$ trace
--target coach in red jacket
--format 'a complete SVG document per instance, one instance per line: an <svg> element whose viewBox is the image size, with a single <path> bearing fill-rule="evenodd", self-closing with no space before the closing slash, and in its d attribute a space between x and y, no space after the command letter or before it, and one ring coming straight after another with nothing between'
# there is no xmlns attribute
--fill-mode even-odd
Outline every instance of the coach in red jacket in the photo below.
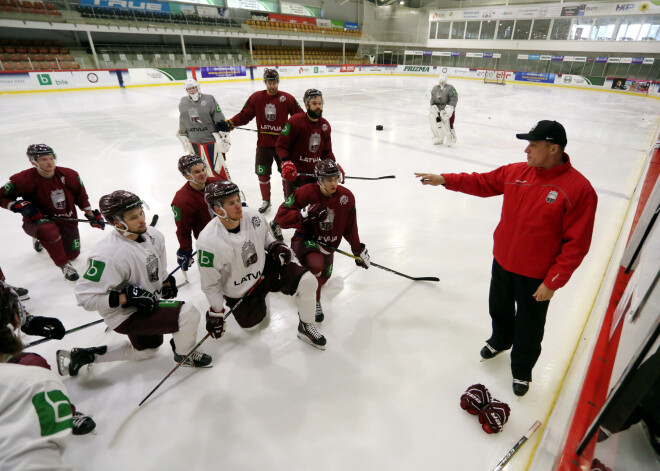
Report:
<svg viewBox="0 0 660 471"><path fill-rule="evenodd" d="M569 156L563 151L568 142L564 128L559 122L543 120L536 124L529 133L517 134L516 138L530 141L526 149L527 162L506 165L487 173L436 174L416 173L424 185L444 185L447 189L482 197L504 195L501 218L494 234L494 257L489 302L493 331L481 352L482 358L489 359L510 348L514 393L520 397L527 393L532 376L532 370L540 354L547 309L554 292L566 284L589 250L593 229L597 200L596 193L587 179L572 167Z"/></svg>

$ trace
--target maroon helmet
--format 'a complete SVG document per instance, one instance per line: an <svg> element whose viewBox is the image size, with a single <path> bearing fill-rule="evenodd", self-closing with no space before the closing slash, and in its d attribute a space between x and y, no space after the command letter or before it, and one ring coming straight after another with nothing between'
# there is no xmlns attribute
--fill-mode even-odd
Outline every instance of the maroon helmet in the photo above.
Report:
<svg viewBox="0 0 660 471"><path fill-rule="evenodd" d="M275 69L271 69L267 68L264 70L263 77L264 81L275 81L279 83L279 74L277 70Z"/></svg>
<svg viewBox="0 0 660 471"><path fill-rule="evenodd" d="M324 177L335 177L333 176L341 177L341 173L337 164L334 160L328 159L316 161L315 169L315 173L316 177L320 179Z"/></svg>
<svg viewBox="0 0 660 471"><path fill-rule="evenodd" d="M239 189L237 185L230 181L221 180L205 186L204 197L208 205L212 208L216 206L222 207L222 204L225 199L235 194L239 194Z"/></svg>
<svg viewBox="0 0 660 471"><path fill-rule="evenodd" d="M123 222L123 216L125 212L134 208L143 206L144 202L135 194L124 190L118 190L103 196L99 199L99 207L103 216L107 221L116 222Z"/></svg>
<svg viewBox="0 0 660 471"><path fill-rule="evenodd" d="M204 164L204 160L200 157L195 155L190 154L188 155L181 156L178 162L178 169L180 173L184 176L190 175L190 169L194 166L198 164Z"/></svg>
<svg viewBox="0 0 660 471"><path fill-rule="evenodd" d="M303 100L304 104L308 105L310 100L316 97L320 97L322 100L322 94L320 90L316 89L309 89L305 91Z"/></svg>
<svg viewBox="0 0 660 471"><path fill-rule="evenodd" d="M57 158L55 153L51 147L45 144L33 144L28 146L26 153L29 160L35 165L38 157L42 155L47 155L52 154L55 159Z"/></svg>

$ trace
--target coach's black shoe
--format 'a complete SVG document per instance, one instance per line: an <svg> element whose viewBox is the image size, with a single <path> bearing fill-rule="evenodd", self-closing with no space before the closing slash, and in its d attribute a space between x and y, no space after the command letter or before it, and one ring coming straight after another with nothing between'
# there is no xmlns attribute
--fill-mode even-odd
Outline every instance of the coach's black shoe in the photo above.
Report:
<svg viewBox="0 0 660 471"><path fill-rule="evenodd" d="M513 381L513 386L512 384L514 394L518 396L523 396L528 392L529 388L529 381L519 380L514 378Z"/></svg>
<svg viewBox="0 0 660 471"><path fill-rule="evenodd" d="M486 343L484 347L481 349L480 354L483 360L488 360L493 358L505 350L497 350L493 348L490 344Z"/></svg>

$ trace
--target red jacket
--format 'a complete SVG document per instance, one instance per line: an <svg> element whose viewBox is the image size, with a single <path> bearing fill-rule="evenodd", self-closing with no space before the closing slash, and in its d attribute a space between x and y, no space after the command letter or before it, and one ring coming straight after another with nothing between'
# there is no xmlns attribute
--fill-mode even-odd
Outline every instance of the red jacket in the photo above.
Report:
<svg viewBox="0 0 660 471"><path fill-rule="evenodd" d="M176 233L181 250L192 251L192 242L191 231L196 240L202 230L212 218L208 205L204 197L204 190L194 190L188 181L178 190L171 204L174 215L175 223L177 229ZM207 177L206 185L223 180L217 177Z"/></svg>
<svg viewBox="0 0 660 471"><path fill-rule="evenodd" d="M504 195L500 221L494 233L494 257L505 270L528 277L541 279L549 289L556 290L566 284L589 250L592 235L597 203L597 196L589 181L572 166L568 155L564 154L565 164L549 169L530 167L525 163L517 163L503 166L491 172L481 174L477 173L443 174L447 189L482 197Z"/></svg>

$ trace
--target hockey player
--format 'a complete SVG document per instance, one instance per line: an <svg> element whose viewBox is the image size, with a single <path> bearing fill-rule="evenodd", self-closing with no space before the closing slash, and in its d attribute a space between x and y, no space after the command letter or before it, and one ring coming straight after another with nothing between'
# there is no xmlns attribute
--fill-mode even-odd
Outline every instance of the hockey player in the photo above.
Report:
<svg viewBox="0 0 660 471"><path fill-rule="evenodd" d="M430 121L430 126L434 136L433 141L435 145L445 145L449 147L456 143L457 139L454 128L455 110L458 99L458 95L456 89L452 85L447 83L448 78L446 73L440 73L438 80L438 85L434 86L431 93L429 117Z"/></svg>
<svg viewBox="0 0 660 471"><path fill-rule="evenodd" d="M192 256L193 252L192 235L197 239L201 231L211 219L212 215L204 198L204 189L206 185L221 180L217 177L209 177L206 170L206 166L201 157L194 155L183 155L178 162L178 169L187 181L182 188L178 190L171 204L177 229L176 232L180 247L177 251L177 262L181 267L181 271L186 271L193 262Z"/></svg>
<svg viewBox="0 0 660 471"><path fill-rule="evenodd" d="M180 362L195 346L200 313L192 304L174 300L177 294L176 282L166 269L166 258L164 237L158 230L146 224L142 200L136 195L128 191L118 190L102 197L99 204L103 215L114 226L114 230L95 247L90 256L87 270L74 290L79 305L89 311L98 311L110 329L128 336L129 343L88 348L75 348L70 351L58 350L57 355L59 374L76 376L81 367L89 363L127 360L143 360L153 357L163 342L163 334L171 333L173 338L170 342L176 363ZM186 360L183 366L202 367L208 366L213 359L207 355L195 350Z"/></svg>
<svg viewBox="0 0 660 471"><path fill-rule="evenodd" d="M202 94L200 84L195 79L186 79L185 86L187 95L182 98L179 104L179 130L177 136L181 140L185 153L194 154L203 158L206 162L208 175L218 177L226 180L230 179L227 170L225 162L226 154L229 150L231 143L229 133L229 128L219 105L212 95Z"/></svg>
<svg viewBox="0 0 660 471"><path fill-rule="evenodd" d="M227 122L231 130L235 126L244 126L256 117L256 122L259 133L257 141L255 164L255 172L258 177L263 202L258 211L263 214L271 207L271 189L270 178L272 171L273 159L277 166L277 171L281 171L280 164L275 147L278 137L289 117L303 111L293 96L278 89L280 80L278 71L274 69L265 69L263 76L266 90L258 91L254 93L249 97L241 111Z"/></svg>
<svg viewBox="0 0 660 471"><path fill-rule="evenodd" d="M62 271L67 280L74 281L80 277L70 262L80 255L80 238L78 227L76 206L83 210L92 227L104 229L105 223L98 210L92 210L88 200L88 195L77 172L68 168L56 166L56 155L52 148L44 144L33 144L28 147L27 156L33 167L11 176L9 182L0 189L0 206L23 215L23 230L32 237L35 250L39 253L44 247L52 260Z"/></svg>
<svg viewBox="0 0 660 471"><path fill-rule="evenodd" d="M202 231L197 241L198 261L202 288L210 305L206 315L206 330L215 338L219 338L226 329L223 316L225 302L231 309L242 299L233 314L238 324L245 329L267 324L266 295L270 292L279 292L295 297L299 316L298 337L316 348L325 349L326 339L314 327L314 294L316 283L314 276L298 264L291 262L291 252L285 244L274 239L270 233L265 218L257 211L248 207L242 207L238 188L234 183L222 181L207 185L205 192L206 201L217 216Z"/></svg>
<svg viewBox="0 0 660 471"><path fill-rule="evenodd" d="M1 268L0 269L0 281L3 282L8 286L13 289L17 294L20 300L23 301L29 299L29 293L27 289L19 287L17 287L7 284L6 281L5 276Z"/></svg>
<svg viewBox="0 0 660 471"><path fill-rule="evenodd" d="M332 248L337 248L343 237L348 241L354 254L361 258L356 260L356 264L366 269L370 267L370 258L366 247L359 239L354 195L345 187L339 185L341 174L339 167L334 160L326 159L317 162L315 168L317 182L307 184L295 191L280 207L274 221L283 228L292 228L297 229L291 241L291 246L298 259L317 278L316 303L316 322L322 322L324 318L321 302L321 289L331 276L334 256Z"/></svg>

